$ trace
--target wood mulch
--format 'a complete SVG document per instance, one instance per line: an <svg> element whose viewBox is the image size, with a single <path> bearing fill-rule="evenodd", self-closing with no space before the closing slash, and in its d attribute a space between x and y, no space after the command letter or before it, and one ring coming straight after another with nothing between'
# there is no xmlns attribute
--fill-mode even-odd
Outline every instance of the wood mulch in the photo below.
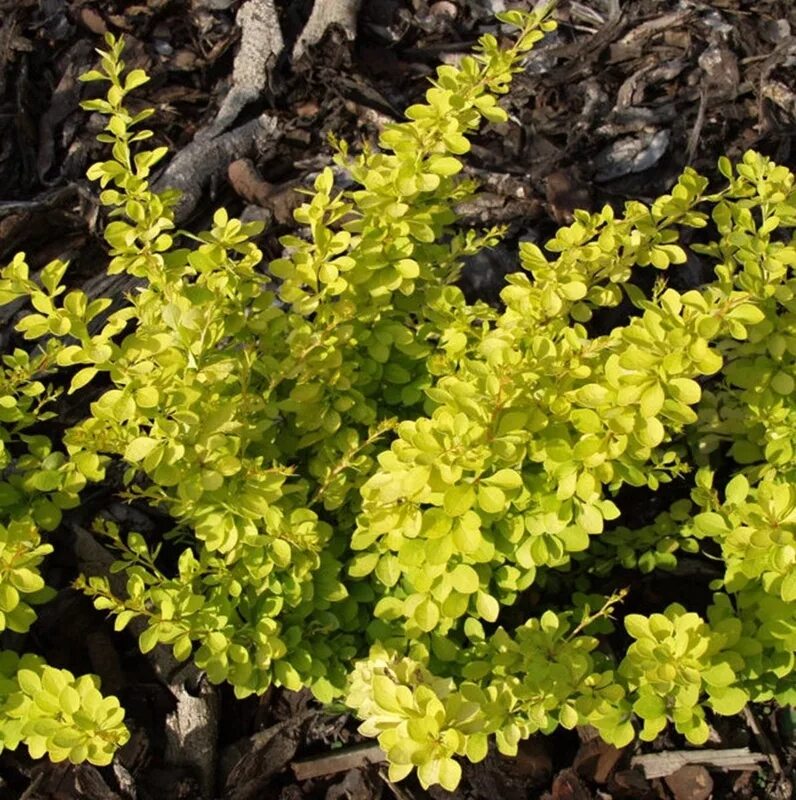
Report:
<svg viewBox="0 0 796 800"><path fill-rule="evenodd" d="M261 245L269 258L279 255L278 237L291 230L298 193L330 160L329 133L353 142L375 139L380 129L421 97L437 63L454 63L484 31L503 35L492 14L504 7L502 0L229 0L152 0L148 2L69 0L0 0L0 264L22 249L35 270L56 257L71 260L70 280L94 294L128 288L103 278L103 216L84 171L102 153L94 138L103 122L77 105L98 90L76 79L93 65L104 31L125 34L129 67L143 67L153 79L135 95L138 106L156 108L149 124L173 155L157 185L183 188L182 226L203 226L217 206L269 224ZM690 751L671 733L649 745L615 749L583 730L523 741L516 760L491 753L480 765L466 765L459 791L424 790L413 780L390 784L377 747L357 734L355 719L327 715L306 694L269 690L263 697L237 702L226 688L210 688L199 673L169 682L156 658L139 655L132 636L114 634L102 616L67 586L75 576L81 526L102 509L122 515L134 513L105 491L90 496L68 530L59 532L46 576L58 593L25 641L2 634L0 645L39 651L54 665L97 673L128 709L132 738L109 768L33 762L22 749L0 755L0 800L209 800L310 800L537 798L556 800L759 800L792 797L794 721L789 710L758 707L742 718L717 721L708 751ZM533 54L507 102L510 121L486 128L475 140L467 171L483 183L484 195L459 211L472 224L507 223L507 244L469 264L463 279L468 294L494 300L504 274L513 270L516 239L544 239L575 210L664 193L686 164L715 178L717 158L755 148L793 169L796 118L796 5L791 0L560 0L559 27ZM10 342L14 307L0 310L0 345ZM189 706L188 733L174 722Z"/></svg>

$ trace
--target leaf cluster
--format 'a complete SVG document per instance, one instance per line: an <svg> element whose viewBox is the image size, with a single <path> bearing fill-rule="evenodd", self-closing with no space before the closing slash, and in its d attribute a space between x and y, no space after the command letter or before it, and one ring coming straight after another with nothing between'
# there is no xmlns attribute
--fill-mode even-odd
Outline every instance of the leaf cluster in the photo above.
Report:
<svg viewBox="0 0 796 800"><path fill-rule="evenodd" d="M129 733L123 724L124 711L115 697L103 697L99 690L99 680L94 676L74 677L69 671L48 666L40 657L29 654L20 656L11 650L0 651L0 748L15 749L21 743L25 743L33 759L46 755L54 762L67 760L76 764L86 761L100 766L110 764L115 751L129 739Z"/></svg>

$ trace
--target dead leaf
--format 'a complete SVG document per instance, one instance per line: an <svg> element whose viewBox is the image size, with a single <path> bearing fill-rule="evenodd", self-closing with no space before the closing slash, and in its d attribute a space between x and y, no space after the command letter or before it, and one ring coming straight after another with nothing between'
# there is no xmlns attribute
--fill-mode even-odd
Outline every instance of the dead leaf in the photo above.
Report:
<svg viewBox="0 0 796 800"><path fill-rule="evenodd" d="M313 117L319 113L320 107L316 99L310 98L299 103L294 107L294 111L298 117L304 118Z"/></svg>
<svg viewBox="0 0 796 800"><path fill-rule="evenodd" d="M326 793L325 800L377 800L382 794L383 785L381 781L377 783L370 779L370 774L359 769L355 769L348 772L342 781L331 786Z"/></svg>
<svg viewBox="0 0 796 800"><path fill-rule="evenodd" d="M228 178L236 192L247 201L260 205L264 205L266 200L272 193L273 186L263 179L253 162L247 158L234 160L228 167Z"/></svg>
<svg viewBox="0 0 796 800"><path fill-rule="evenodd" d="M681 768L671 775L664 778L666 784L674 796L675 800L708 800L713 790L713 780L705 767L697 765L689 765Z"/></svg>
<svg viewBox="0 0 796 800"><path fill-rule="evenodd" d="M706 87L711 95L723 99L734 99L738 92L740 77L737 59L734 53L724 44L716 44L703 51L698 60L699 65L705 75Z"/></svg>
<svg viewBox="0 0 796 800"><path fill-rule="evenodd" d="M88 6L84 6L80 10L78 17L80 23L95 35L104 35L107 31L107 26L102 16L94 9Z"/></svg>
<svg viewBox="0 0 796 800"><path fill-rule="evenodd" d="M609 790L614 797L630 800L644 800L644 798L655 797L651 787L640 771L633 769L628 769L616 772L609 784Z"/></svg>
<svg viewBox="0 0 796 800"><path fill-rule="evenodd" d="M596 169L595 179L599 181L610 181L628 174L642 172L654 166L661 158L668 148L670 137L670 130L665 130L642 132L639 136L627 137L615 141L595 158L594 165Z"/></svg>
<svg viewBox="0 0 796 800"><path fill-rule="evenodd" d="M552 800L592 800L592 796L575 772L571 769L567 769L560 772L556 777L553 783L552 792Z"/></svg>
<svg viewBox="0 0 796 800"><path fill-rule="evenodd" d="M591 196L585 184L578 181L570 170L559 169L549 174L545 180L546 197L550 214L559 225L569 225L574 219L573 212L577 209L590 210L592 205Z"/></svg>
<svg viewBox="0 0 796 800"><path fill-rule="evenodd" d="M293 220L294 211L304 202L306 198L296 190L303 187L302 181L291 181L282 185L274 191L265 204L266 208L270 209L273 213L274 218L277 223L284 225L290 224Z"/></svg>
<svg viewBox="0 0 796 800"><path fill-rule="evenodd" d="M599 738L595 738L581 744L573 763L573 768L582 778L600 784L607 783L625 751L607 743Z"/></svg>

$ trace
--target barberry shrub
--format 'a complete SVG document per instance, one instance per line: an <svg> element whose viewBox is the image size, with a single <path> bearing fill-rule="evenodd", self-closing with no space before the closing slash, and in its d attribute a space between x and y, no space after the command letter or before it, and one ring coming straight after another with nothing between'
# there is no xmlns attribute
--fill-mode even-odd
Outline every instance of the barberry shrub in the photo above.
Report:
<svg viewBox="0 0 796 800"><path fill-rule="evenodd" d="M141 651L165 644L243 697L271 686L308 687L323 703L346 703L385 749L393 780L416 770L422 784L455 788L461 776L460 757L484 759L491 742L508 755L531 734L590 724L615 745L654 737L670 723L693 744L705 742L711 714L734 715L749 701L793 702L796 641L796 418L794 409L796 204L792 173L751 151L737 167L720 160L727 187L710 194L707 180L688 168L670 193L652 203L582 212L543 247L525 242L497 307L468 302L456 284L464 258L498 242L503 230L462 230L453 208L478 190L459 174L478 125L507 119L498 101L534 43L554 25L547 13L509 11L499 18L518 32L508 50L487 34L458 67L442 66L422 102L356 156L339 142L336 159L356 188L337 190L332 169L323 170L296 216L301 232L281 239L285 254L261 269L260 226L216 211L212 228L195 236L174 229L175 192L153 193L148 176L167 150L136 149L150 134L124 104L127 94L148 79L139 69L124 75L121 41L108 36L101 69L83 77L108 82L107 96L83 105L106 116L111 158L90 168L109 213L110 272L135 276L141 282L118 309L60 285L65 265L55 262L34 282L21 255L1 272L0 300L28 297L35 308L16 328L32 347L6 356L10 385L2 407L8 541L26 554L1 576L7 626L24 626L46 593L36 568L51 546L39 543L88 480L100 480L110 459L125 463L125 496L168 511L175 525L163 542L98 519L95 531L117 550L126 591L114 591L106 576L83 577L77 584L123 629L134 617L144 622ZM122 742L118 709L59 671L60 709L28 710L40 678L8 657L11 704L0 707L1 725L31 733L35 755L98 758L86 737L49 738L55 713L87 714L109 744ZM713 600L694 609L675 602L647 616L622 610L639 590L626 588L627 571L676 570L682 552L697 564L721 564L704 579ZM39 419L53 392L36 378L69 369L71 393L94 381L99 396L54 451L47 440L19 435L17 420ZM640 531L618 526L617 493L624 485L653 492L675 480L693 489ZM665 284L666 271L687 261L679 231L704 228L691 251L716 265L713 282L681 293ZM660 273L650 297L631 279L638 268ZM599 334L603 309L614 309L615 328Z"/></svg>

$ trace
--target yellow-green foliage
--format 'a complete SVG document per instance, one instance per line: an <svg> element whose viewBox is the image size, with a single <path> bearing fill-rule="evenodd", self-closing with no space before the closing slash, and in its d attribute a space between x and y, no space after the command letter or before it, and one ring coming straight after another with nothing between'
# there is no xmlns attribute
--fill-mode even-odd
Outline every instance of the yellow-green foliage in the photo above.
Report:
<svg viewBox="0 0 796 800"><path fill-rule="evenodd" d="M85 322L110 304L106 300L87 304L80 293L67 293L63 308L55 311L54 300L65 290L58 285L67 265L53 261L40 274L40 284L30 280L25 260L20 254L3 270L0 282L0 302L6 303L20 296L27 296L40 314L28 314L18 328L22 331L53 335L31 353L19 348L4 356L0 373L0 595L0 630L25 634L36 619L35 607L55 596L40 574L41 563L54 547L42 540L41 533L57 529L64 510L75 507L87 482L102 479L104 458L92 452L71 453L55 447L46 435L26 433L27 429L54 416L48 407L59 393L42 382L62 360L68 347L58 336L70 333L74 338L89 342ZM108 764L115 749L129 737L117 699L101 697L96 676L75 677L69 672L47 666L38 656L2 651L0 655L0 747L13 749L24 741L35 758L47 753L53 760L89 761L96 764ZM103 334L109 337L115 331L110 321ZM99 346L102 335L94 339Z"/></svg>
<svg viewBox="0 0 796 800"><path fill-rule="evenodd" d="M99 765L109 765L115 751L129 739L129 734L123 724L124 711L115 697L102 697L98 687L99 681L93 676L82 676L76 679L69 671L48 666L39 657L27 654L20 657L12 651L0 651L0 748L14 749L23 741L35 759L47 755L54 761L68 760L74 763L86 761Z"/></svg>
<svg viewBox="0 0 796 800"><path fill-rule="evenodd" d="M101 70L85 77L109 82L107 97L84 105L109 116L103 140L112 145L112 157L89 170L113 219L104 231L111 250L110 269L143 279L120 311L59 286L65 265L54 263L34 283L21 255L1 273L0 300L29 296L36 310L17 326L27 340L44 339L30 357L18 350L6 363L23 374L0 406L7 465L16 465L0 492L13 509L32 498L35 524L46 530L112 457L126 463L126 493L164 508L174 518L170 560L159 557L162 543L99 521L96 529L119 553L127 590L118 596L102 576L78 583L123 628L135 617L147 623L138 643L144 652L164 643L243 697L275 685L310 688L323 702L345 701L387 751L394 780L417 768L421 783L455 787L462 771L456 758L483 759L491 739L506 754L534 732L589 723L616 745L654 736L670 722L694 744L706 741L706 714L735 714L747 701L793 702L796 618L794 439L796 204L792 173L751 152L737 168L720 161L729 186L709 194L707 180L687 168L671 193L651 203L581 213L542 248L524 243L498 309L467 301L455 285L463 258L499 241L502 230L461 230L453 208L477 189L458 175L478 124L506 119L498 102L531 46L553 25L545 13L505 12L500 20L519 30L508 51L487 35L459 67L442 66L425 99L358 156L340 143L337 158L356 186L341 192L327 168L296 215L303 231L283 239L284 254L262 270L258 223L243 223L218 210L211 229L194 236L174 231L174 193L153 194L147 180L165 149L136 150L149 134L126 109L125 96L147 78L138 70L124 76L120 42L110 37ZM698 555L721 551L726 571L708 608L668 607L650 615L627 614L618 633L611 620L624 608L615 569L672 570L682 552ZM15 414L36 419L44 384L28 382L57 368L71 369L71 392L102 374L110 385L63 438L64 453L21 436L31 455L14 455ZM638 534L613 524L621 512L613 498L624 484L654 491L697 466L692 493ZM681 293L665 285L665 271L686 261L678 230L711 227L718 239L696 249L717 266L713 283ZM41 584L11 576L2 609L8 620L26 616ZM627 298L635 311L607 334L594 335L591 317ZM32 527L7 525L8 534L35 567L46 551ZM629 281L637 267L661 272L650 297ZM83 754L64 739L35 752ZM504 609L516 604L527 620L509 627ZM714 467L733 473L729 484L714 487Z"/></svg>

